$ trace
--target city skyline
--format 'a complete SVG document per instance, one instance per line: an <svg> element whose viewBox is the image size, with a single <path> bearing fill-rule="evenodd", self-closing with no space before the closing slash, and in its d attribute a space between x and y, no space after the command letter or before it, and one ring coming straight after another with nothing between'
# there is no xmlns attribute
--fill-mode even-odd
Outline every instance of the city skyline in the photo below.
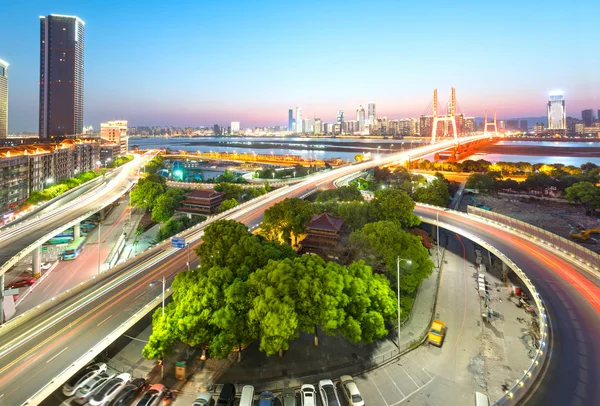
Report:
<svg viewBox="0 0 600 406"><path fill-rule="evenodd" d="M249 5L244 3L196 5L187 4L169 8L138 2L123 5L107 1L102 6L63 1L49 6L40 0L26 4L12 4L6 8L7 22L0 27L0 35L7 39L0 49L0 57L12 65L9 98L9 132L37 132L39 55L36 19L41 15L56 14L76 15L86 22L86 79L84 125L98 128L101 121L126 117L132 125L162 125L193 126L240 121L244 127L286 125L285 113L290 107L301 106L305 117L319 117L325 122L334 123L337 110L356 111L356 106L376 100L378 117L418 117L427 111L431 89L456 87L459 111L469 116L481 117L484 109L497 109L499 118L543 117L548 94L557 87L563 90L570 114L577 117L584 108L597 110L600 103L599 78L593 73L600 56L588 52L578 38L593 34L592 12L581 15L578 9L559 2L550 7L540 1L525 5L513 2L484 24L479 23L477 2L463 2L454 9L432 12L434 5L401 5L387 1L385 15L371 10L351 11L343 22L332 18L339 4L302 4L320 17L306 26L284 19L299 6L271 4ZM564 33L550 43L544 39L544 27L554 19L575 21L562 27ZM359 22L362 31L372 29L373 37L362 35L355 41L350 40L352 32L346 29ZM397 24L382 24L398 13L424 17ZM355 47L362 49L368 46L370 54L382 54L385 58L352 57ZM551 64L542 62L554 47L560 47L563 55ZM491 45L502 58L481 58ZM224 16L232 18L226 30L216 23ZM447 42L460 42L458 51L440 46ZM160 16L164 24L148 24L149 19ZM589 1L588 10L600 9L596 2ZM439 41L450 28L454 37ZM406 64L407 51L417 61ZM585 54L585 64L577 63L580 54ZM258 21L246 18L246 14L261 17ZM293 45L299 52L283 52ZM196 24L196 16L201 13L205 17ZM450 96L440 92L440 101ZM476 34L484 28L486 35Z"/></svg>

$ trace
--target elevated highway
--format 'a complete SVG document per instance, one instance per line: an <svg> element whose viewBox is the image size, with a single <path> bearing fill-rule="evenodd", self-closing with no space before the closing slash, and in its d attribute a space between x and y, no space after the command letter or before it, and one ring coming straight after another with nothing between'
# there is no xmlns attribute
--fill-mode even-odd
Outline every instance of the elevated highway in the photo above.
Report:
<svg viewBox="0 0 600 406"><path fill-rule="evenodd" d="M172 249L167 241L151 249L99 277L74 293L69 292L9 323L0 329L0 405L36 404L64 382L86 362L92 359L130 326L150 311L160 302L160 288L149 286L150 281L166 276L170 282L176 273L186 268L187 251ZM439 221L467 231L492 244L528 273L543 295L553 326L557 332L552 338L554 348L543 385L534 392L531 404L567 405L580 398L584 404L600 404L600 393L595 382L599 381L600 344L592 338L600 334L600 295L597 281L583 277L584 270L568 261L551 248L533 243L525 236L517 235L472 216L461 215L441 209L418 206L416 213L430 220L439 215ZM251 227L260 223L265 209L286 198L303 196L323 184L358 171L393 162L417 158L417 154L427 155L449 146L442 144L421 147L416 151L395 155L317 175L302 183L277 190L220 215L206 223L181 233L191 245L192 249L200 243L204 227L219 218L226 218L240 221Z"/></svg>

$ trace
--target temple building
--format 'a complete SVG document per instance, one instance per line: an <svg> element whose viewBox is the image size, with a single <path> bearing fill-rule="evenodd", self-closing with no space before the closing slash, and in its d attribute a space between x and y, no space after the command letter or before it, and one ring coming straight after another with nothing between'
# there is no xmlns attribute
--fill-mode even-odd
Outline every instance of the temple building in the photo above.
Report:
<svg viewBox="0 0 600 406"><path fill-rule="evenodd" d="M341 248L339 242L341 229L345 220L343 218L331 216L325 211L319 215L314 215L312 219L306 224L306 237L300 243L298 251L302 253L314 253L326 258L337 257L338 250Z"/></svg>
<svg viewBox="0 0 600 406"><path fill-rule="evenodd" d="M195 190L185 195L185 199L176 211L179 212L190 214L211 215L217 213L217 207L221 204L224 199L225 194L222 192L216 192L212 190Z"/></svg>

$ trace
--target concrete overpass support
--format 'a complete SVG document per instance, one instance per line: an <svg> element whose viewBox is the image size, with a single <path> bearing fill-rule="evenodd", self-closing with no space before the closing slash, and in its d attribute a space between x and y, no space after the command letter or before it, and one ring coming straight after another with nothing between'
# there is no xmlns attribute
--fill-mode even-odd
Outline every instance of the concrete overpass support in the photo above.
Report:
<svg viewBox="0 0 600 406"><path fill-rule="evenodd" d="M81 223L78 223L74 225L74 239L80 238L81 236Z"/></svg>
<svg viewBox="0 0 600 406"><path fill-rule="evenodd" d="M32 272L34 277L39 278L41 275L41 246L37 246L32 252Z"/></svg>
<svg viewBox="0 0 600 406"><path fill-rule="evenodd" d="M105 218L106 212L105 208L102 208L99 212L100 217L100 221L103 221Z"/></svg>

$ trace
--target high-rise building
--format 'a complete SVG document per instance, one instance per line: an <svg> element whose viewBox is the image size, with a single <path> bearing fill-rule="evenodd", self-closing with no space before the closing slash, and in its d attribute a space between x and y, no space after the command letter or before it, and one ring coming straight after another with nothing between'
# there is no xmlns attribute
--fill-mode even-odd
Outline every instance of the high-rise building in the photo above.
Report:
<svg viewBox="0 0 600 406"><path fill-rule="evenodd" d="M356 119L358 123L359 129L360 132L364 131L365 121L365 111L362 105L360 105L356 112Z"/></svg>
<svg viewBox="0 0 600 406"><path fill-rule="evenodd" d="M592 109L587 109L582 111L582 120L585 126L588 127L592 126L592 124L594 120L594 113ZM0 135L1 137L1 132Z"/></svg>
<svg viewBox="0 0 600 406"><path fill-rule="evenodd" d="M50 15L45 17L40 17L40 95L39 118L39 138L47 138L58 136L81 134L83 129L84 95L84 34L85 23L76 16Z"/></svg>
<svg viewBox="0 0 600 406"><path fill-rule="evenodd" d="M302 133L303 131L303 123L302 110L300 107L296 107L296 119L295 117L296 127L295 132L298 133Z"/></svg>
<svg viewBox="0 0 600 406"><path fill-rule="evenodd" d="M375 125L376 113L376 106L375 102L369 102L368 107L368 122L373 125L374 123Z"/></svg>
<svg viewBox="0 0 600 406"><path fill-rule="evenodd" d="M476 130L475 118L473 117L465 117L464 120L464 134L470 134L475 132Z"/></svg>
<svg viewBox="0 0 600 406"><path fill-rule="evenodd" d="M217 124L216 123L213 127L213 132L215 136L220 136L221 134L221 129L219 125Z"/></svg>
<svg viewBox="0 0 600 406"><path fill-rule="evenodd" d="M340 132L343 132L344 115L344 111L342 110L338 110L336 117L336 122L340 129Z"/></svg>
<svg viewBox="0 0 600 406"><path fill-rule="evenodd" d="M566 130L566 114L564 94L560 93L553 93L549 96L548 105L547 103L548 111L548 130Z"/></svg>
<svg viewBox="0 0 600 406"><path fill-rule="evenodd" d="M116 120L114 121L109 121L106 123L101 123L101 138L113 144L119 145L120 156L126 155L128 150L128 137L127 133L128 129L126 120Z"/></svg>
<svg viewBox="0 0 600 406"><path fill-rule="evenodd" d="M294 120L293 113L293 109L289 109L288 112L288 131L291 132L293 131L293 124Z"/></svg>
<svg viewBox="0 0 600 406"><path fill-rule="evenodd" d="M322 122L320 118L315 118L313 130L313 133L316 135L322 134L323 131L322 126Z"/></svg>
<svg viewBox="0 0 600 406"><path fill-rule="evenodd" d="M8 63L0 59L0 138L6 138L8 135Z"/></svg>
<svg viewBox="0 0 600 406"><path fill-rule="evenodd" d="M231 133L234 134L239 133L240 131L240 122L238 122L232 121L230 127Z"/></svg>
<svg viewBox="0 0 600 406"><path fill-rule="evenodd" d="M312 120L309 118L305 118L307 119L303 119L303 124L302 129L303 127L303 132L309 133L312 132Z"/></svg>
<svg viewBox="0 0 600 406"><path fill-rule="evenodd" d="M528 120L520 120L519 126L519 130L522 132L527 132L528 130Z"/></svg>
<svg viewBox="0 0 600 406"><path fill-rule="evenodd" d="M506 129L510 131L517 131L519 128L519 120L517 119L510 119L506 121Z"/></svg>

